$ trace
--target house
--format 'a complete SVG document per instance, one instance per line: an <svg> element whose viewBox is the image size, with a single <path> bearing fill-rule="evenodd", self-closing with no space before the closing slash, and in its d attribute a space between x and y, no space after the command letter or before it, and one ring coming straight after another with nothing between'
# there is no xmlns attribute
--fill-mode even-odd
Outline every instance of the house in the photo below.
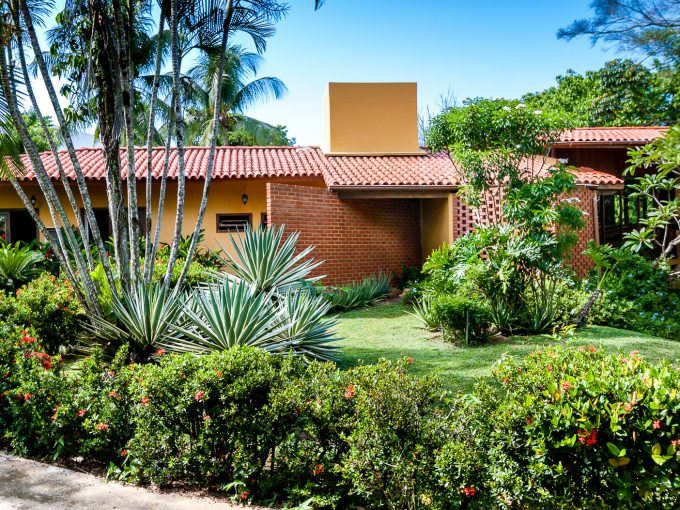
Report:
<svg viewBox="0 0 680 510"><path fill-rule="evenodd" d="M285 225L288 231L299 231L301 245L315 245L314 257L326 261L321 268L328 284L346 283L384 270L399 274L404 266L419 266L433 249L466 233L474 226L473 213L458 198L455 166L446 154L431 154L418 146L416 83L330 83L324 101L324 135L321 147L218 147L212 186L204 226L206 247L229 246L229 237L246 225ZM570 263L582 275L590 266L590 261L581 254L588 240L608 239L610 224L599 221L602 216L609 222L609 196L622 196L624 185L621 156L607 158L604 151L645 143L663 134L662 127L620 132L615 128L592 128L567 132L550 156L570 160L578 187L575 193L589 218ZM78 158L85 173L101 231L110 235L105 184L105 161L101 148L78 149ZM9 184L0 182L0 230L4 229L9 240L31 240L37 236L36 228ZM185 235L193 228L201 195L209 148L189 147L185 150L186 182ZM168 188L162 226L162 241L169 242L174 222L177 179L177 150L171 149ZM48 226L51 222L29 162L21 184ZM135 149L139 200L143 209L147 153L145 148ZM153 150L153 179L159 179L163 168L164 147ZM47 171L55 181L59 176L51 154L42 156ZM64 168L72 175L72 168L67 152L59 153ZM554 159L542 158L538 166L554 164Z"/></svg>

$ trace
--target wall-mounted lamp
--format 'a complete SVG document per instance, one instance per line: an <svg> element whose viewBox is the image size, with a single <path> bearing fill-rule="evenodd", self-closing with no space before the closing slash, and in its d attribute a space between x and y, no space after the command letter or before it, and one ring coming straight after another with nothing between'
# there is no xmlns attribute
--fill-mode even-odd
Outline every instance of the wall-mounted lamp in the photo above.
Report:
<svg viewBox="0 0 680 510"><path fill-rule="evenodd" d="M246 205L248 202L249 197L248 196L246 193L244 193L241 198L243 205Z"/></svg>
<svg viewBox="0 0 680 510"><path fill-rule="evenodd" d="M30 198L31 205L35 207L36 203L37 203L37 199L35 195L32 195Z"/></svg>

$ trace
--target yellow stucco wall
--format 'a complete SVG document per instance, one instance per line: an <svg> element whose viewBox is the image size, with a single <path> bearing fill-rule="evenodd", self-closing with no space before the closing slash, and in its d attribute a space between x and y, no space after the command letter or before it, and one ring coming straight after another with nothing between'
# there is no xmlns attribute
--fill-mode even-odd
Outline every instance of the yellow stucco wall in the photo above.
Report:
<svg viewBox="0 0 680 510"><path fill-rule="evenodd" d="M216 214L225 213L239 214L246 213L252 214L252 225L255 229L260 224L261 214L266 212L266 183L271 181L308 186L326 187L322 179L274 179L270 181L263 179L213 180L203 226L205 233L204 246L213 249L218 249L218 243L226 248L231 246L228 233L217 233ZM183 234L188 235L193 231L199 208L203 187L203 181L186 181L185 204L183 226ZM161 241L169 243L172 239L175 221L177 197L177 183L169 180L167 189L161 231ZM12 187L6 183L0 183L0 210L23 209L23 205ZM45 201L38 186L33 184L23 186L27 196L36 195L40 217L48 228L53 226ZM95 208L108 208L105 182L94 182L89 185L90 197ZM76 223L74 214L59 183L56 187L72 224ZM140 207L145 207L145 186L141 182L138 186L138 200ZM154 182L153 209L157 210L159 182ZM248 196L248 203L244 205L241 198L245 192Z"/></svg>
<svg viewBox="0 0 680 510"><path fill-rule="evenodd" d="M326 154L418 154L422 152L418 145L417 106L417 83L329 83L324 100L324 135L322 148Z"/></svg>
<svg viewBox="0 0 680 510"><path fill-rule="evenodd" d="M453 242L453 195L449 194L447 198L443 198L421 199L421 231L422 253L423 258L426 259L434 249L438 248L445 243L449 244Z"/></svg>

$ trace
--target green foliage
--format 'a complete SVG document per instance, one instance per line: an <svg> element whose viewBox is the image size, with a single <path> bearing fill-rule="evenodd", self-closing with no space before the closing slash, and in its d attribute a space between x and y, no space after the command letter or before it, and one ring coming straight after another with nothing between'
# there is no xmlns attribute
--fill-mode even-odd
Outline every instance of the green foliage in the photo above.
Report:
<svg viewBox="0 0 680 510"><path fill-rule="evenodd" d="M680 502L678 438L680 431L679 374L677 365L648 363L636 354L604 354L596 349L548 348L523 359L504 357L493 370L500 387L480 385L469 395L444 394L435 378L409 375L410 358L341 370L328 363L303 363L296 357L271 356L259 349L243 347L203 355L159 353L158 364L126 365L129 353L124 346L109 364L98 351L67 372L59 359L44 353L31 333L14 331L0 338L0 433L3 445L23 454L53 458L82 455L90 462L110 463L108 472L131 481L201 485L222 490L242 501L277 501L323 508L483 508L634 507L675 508Z"/></svg>
<svg viewBox="0 0 680 510"><path fill-rule="evenodd" d="M40 265L44 257L39 253L17 243L14 245L6 245L0 241L0 289L7 290L13 292L39 275L41 271Z"/></svg>
<svg viewBox="0 0 680 510"><path fill-rule="evenodd" d="M478 343L486 340L491 326L491 314L487 305L481 300L460 294L440 296L433 301L431 312L433 321L443 329L445 339L467 346L471 343Z"/></svg>
<svg viewBox="0 0 680 510"><path fill-rule="evenodd" d="M56 354L62 346L72 346L76 344L82 331L86 319L82 308L76 297L71 283L62 275L56 277L46 272L16 292L16 306L14 315L10 319L15 324L23 327L30 326L41 340L46 351L52 354Z"/></svg>
<svg viewBox="0 0 680 510"><path fill-rule="evenodd" d="M641 227L626 235L625 247L637 253L659 250L659 259L674 258L680 241L680 235L677 231L680 226L680 199L678 195L680 191L680 126L675 126L670 128L666 135L642 147L629 150L629 166L626 171L630 175L634 175L636 171L653 171L637 178L636 182L629 187L634 191L630 194L630 198L639 198L650 205L647 216L640 221Z"/></svg>
<svg viewBox="0 0 680 510"><path fill-rule="evenodd" d="M114 295L111 305L111 318L93 317L89 328L92 342L115 352L123 345L128 344L132 347L130 354L133 360L143 361L148 359L160 345L172 339L183 322L183 316L186 297L176 288L172 290L165 286L157 283L147 284L140 282L129 292L123 292L121 300Z"/></svg>
<svg viewBox="0 0 680 510"><path fill-rule="evenodd" d="M680 106L674 82L669 76L668 72L660 68L651 69L630 59L617 59L605 63L604 67L595 71L588 71L582 75L570 70L556 78L557 84L543 91L526 94L522 98L529 107L557 113L566 116L575 126L594 126L661 125L677 122L680 117Z"/></svg>
<svg viewBox="0 0 680 510"><path fill-rule="evenodd" d="M428 296L423 296L413 301L413 310L412 314L417 318L422 326L426 329L433 331L439 328L440 326L439 318L435 315L432 298Z"/></svg>
<svg viewBox="0 0 680 510"><path fill-rule="evenodd" d="M322 263L306 258L315 247L309 246L296 254L294 250L300 233L294 232L283 240L284 227L271 227L254 230L248 226L241 236L231 236L231 242L236 255L232 256L228 251L222 249L221 254L224 265L233 275L255 286L258 291L285 291L287 287L298 287L303 281L312 282L320 278L308 278L309 274Z"/></svg>
<svg viewBox="0 0 680 510"><path fill-rule="evenodd" d="M679 468L677 450L680 409L677 393L680 385L677 368L666 363L652 365L634 353L623 355L607 355L592 346L585 350L550 348L533 354L525 360L504 359L496 368L495 375L505 388L506 405L500 413L503 429L513 432L506 437L508 447L523 445L521 449L508 450L509 456L493 468L513 467L521 473L522 494L507 494L511 499L522 498L529 506L547 504L586 507L601 505L608 507L632 506L637 502L653 507L671 508L680 503L680 485L675 474Z"/></svg>
<svg viewBox="0 0 680 510"><path fill-rule="evenodd" d="M340 287L327 287L323 289L324 296L330 301L332 310L341 311L345 311L374 304L378 300L385 297L389 292L391 288L391 275L381 272L376 276L372 275L358 282L354 282L348 285Z"/></svg>

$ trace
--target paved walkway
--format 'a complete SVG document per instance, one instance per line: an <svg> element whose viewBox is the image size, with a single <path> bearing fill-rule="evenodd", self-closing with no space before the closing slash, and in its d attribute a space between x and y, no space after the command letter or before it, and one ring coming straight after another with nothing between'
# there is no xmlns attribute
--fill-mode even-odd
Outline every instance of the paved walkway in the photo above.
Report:
<svg viewBox="0 0 680 510"><path fill-rule="evenodd" d="M0 510L103 510L107 509L126 510L235 510L239 507L214 498L191 496L175 493L152 492L146 489L114 482L107 482L94 476L13 456L0 451Z"/></svg>

